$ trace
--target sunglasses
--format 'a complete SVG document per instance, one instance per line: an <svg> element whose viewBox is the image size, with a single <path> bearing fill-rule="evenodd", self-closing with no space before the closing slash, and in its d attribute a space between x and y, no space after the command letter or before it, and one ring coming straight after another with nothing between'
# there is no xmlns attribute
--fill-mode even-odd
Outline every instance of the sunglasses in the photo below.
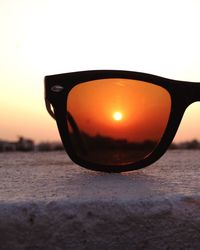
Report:
<svg viewBox="0 0 200 250"><path fill-rule="evenodd" d="M95 71L87 71L45 76L45 97L46 107L50 115L56 120L61 139L65 149L72 161L88 169L107 172L119 172L135 170L145 167L153 163L163 155L171 143L175 135L185 110L190 104L200 99L200 86L196 83L173 80L157 76L144 73L123 71L105 70L99 70Z"/></svg>

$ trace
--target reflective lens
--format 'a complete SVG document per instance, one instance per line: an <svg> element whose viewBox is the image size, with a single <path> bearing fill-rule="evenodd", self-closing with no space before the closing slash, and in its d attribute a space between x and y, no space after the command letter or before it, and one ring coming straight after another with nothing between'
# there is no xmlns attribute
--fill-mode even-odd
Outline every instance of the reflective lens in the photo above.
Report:
<svg viewBox="0 0 200 250"><path fill-rule="evenodd" d="M89 81L75 86L70 92L67 100L68 126L71 143L76 154L80 158L92 163L96 163L104 165L120 165L138 162L151 154L161 139L166 128L170 113L171 107L171 99L169 93L162 87L146 82L136 80L122 79L114 78L116 79L105 79Z"/></svg>

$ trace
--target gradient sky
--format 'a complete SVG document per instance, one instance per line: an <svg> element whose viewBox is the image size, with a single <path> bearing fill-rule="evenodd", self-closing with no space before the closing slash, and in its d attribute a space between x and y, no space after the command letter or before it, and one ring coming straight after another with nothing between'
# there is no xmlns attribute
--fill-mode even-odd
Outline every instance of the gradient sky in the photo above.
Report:
<svg viewBox="0 0 200 250"><path fill-rule="evenodd" d="M156 141L160 140L164 132L169 117L171 106L171 99L169 93L164 89L158 86L141 81L115 78L116 79L103 79L90 81L76 86L69 93L67 105L67 112L69 112L80 130L91 136L99 135L112 138L113 139L125 139L131 142L143 142L147 140ZM122 116L120 120L116 120L114 115L118 112Z"/></svg>
<svg viewBox="0 0 200 250"><path fill-rule="evenodd" d="M119 69L146 72L180 80L200 81L200 0L169 0L165 1L155 0L103 0L99 1L87 0L0 0L0 110L1 114L0 129L0 139L16 140L17 136L22 135L40 141L55 141L59 140L56 124L46 111L43 99L43 79L45 75L69 72L73 71L99 69ZM200 123L200 103L195 103L187 111L175 140L180 141L196 138L200 139L199 127Z"/></svg>

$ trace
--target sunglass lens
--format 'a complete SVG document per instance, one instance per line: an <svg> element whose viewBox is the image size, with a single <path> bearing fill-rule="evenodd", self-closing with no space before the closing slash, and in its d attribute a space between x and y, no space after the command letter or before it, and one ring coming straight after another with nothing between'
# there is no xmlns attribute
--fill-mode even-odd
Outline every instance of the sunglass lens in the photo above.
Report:
<svg viewBox="0 0 200 250"><path fill-rule="evenodd" d="M70 91L67 100L68 128L71 144L76 155L80 158L88 162L104 165L122 165L131 163L135 163L142 160L152 153L160 141L165 131L171 111L171 97L167 90L157 85L150 83L136 80L112 78L108 79L95 80L78 84Z"/></svg>

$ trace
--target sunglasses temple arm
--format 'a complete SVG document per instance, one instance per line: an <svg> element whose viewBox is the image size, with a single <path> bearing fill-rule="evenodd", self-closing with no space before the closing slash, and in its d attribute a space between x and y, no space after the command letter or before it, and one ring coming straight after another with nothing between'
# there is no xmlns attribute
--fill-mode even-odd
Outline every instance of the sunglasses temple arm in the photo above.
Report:
<svg viewBox="0 0 200 250"><path fill-rule="evenodd" d="M50 102L46 99L45 100L46 108L49 114L50 114L53 119L55 119L55 115L53 111L53 108Z"/></svg>
<svg viewBox="0 0 200 250"><path fill-rule="evenodd" d="M73 131L75 138L78 142L78 144L82 153L87 154L88 152L83 136L82 136L77 124L72 115L68 112L67 113L67 119L69 122L73 130Z"/></svg>
<svg viewBox="0 0 200 250"><path fill-rule="evenodd" d="M75 121L72 115L68 112L67 111L68 120L74 132L76 140L80 143L78 143L82 153L87 154L88 152L87 148L81 135L81 133L76 122ZM48 113L50 114L53 119L56 119L55 116L52 105L51 104L46 98L45 101L45 102Z"/></svg>

